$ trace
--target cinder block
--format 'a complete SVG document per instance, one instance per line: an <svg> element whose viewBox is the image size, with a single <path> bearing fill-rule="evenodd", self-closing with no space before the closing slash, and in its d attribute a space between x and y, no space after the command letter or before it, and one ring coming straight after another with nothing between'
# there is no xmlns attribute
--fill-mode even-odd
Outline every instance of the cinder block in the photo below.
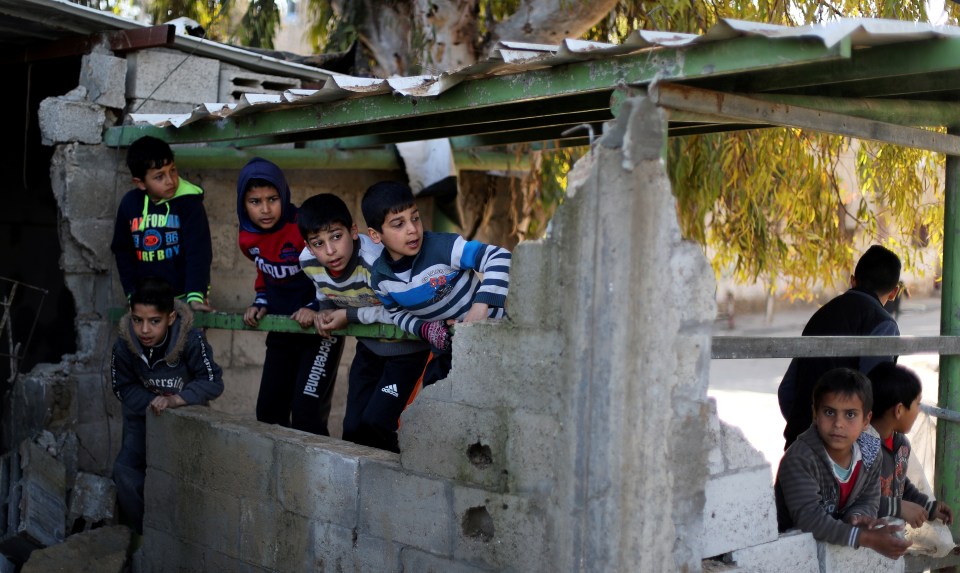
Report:
<svg viewBox="0 0 960 573"><path fill-rule="evenodd" d="M664 303L677 310L680 322L685 325L699 324L712 326L716 316L716 281L714 272L699 246L689 241L681 241L673 245L674 252L671 254L669 275L674 284L685 286L681 289L663 289L660 293L668 299ZM669 183L663 178L663 184L669 188Z"/></svg>
<svg viewBox="0 0 960 573"><path fill-rule="evenodd" d="M86 573L110 573L121 571L126 557L125 551L130 540L130 530L124 526L108 526L70 536L62 543L31 553L29 560L21 569L21 573L44 573L56 571L82 571Z"/></svg>
<svg viewBox="0 0 960 573"><path fill-rule="evenodd" d="M227 222L218 222L210 221L211 243L213 260L219 268L231 269L240 266L253 267L253 263L243 255L237 244L238 238L237 225L235 216L233 221ZM254 291L254 284L252 280L247 286L252 303ZM207 198L209 192L205 190L205 209L209 211L211 207Z"/></svg>
<svg viewBox="0 0 960 573"><path fill-rule="evenodd" d="M245 498L264 500L272 499L275 495L276 469L274 465L275 455L275 439L267 432L257 432L245 427L240 423L234 423L228 419L208 425L208 428L197 439L199 466L191 469L182 469L179 475L184 479L206 489ZM261 425L265 431L270 426Z"/></svg>
<svg viewBox="0 0 960 573"><path fill-rule="evenodd" d="M241 552L239 557L246 561L272 570L283 571L296 571L303 570L304 563L309 559L311 533L309 520L304 517L285 510L278 503L249 500L241 500L241 520L239 530Z"/></svg>
<svg viewBox="0 0 960 573"><path fill-rule="evenodd" d="M232 343L232 357L231 366L236 367L262 367L265 357L266 339L267 333L256 331L234 331Z"/></svg>
<svg viewBox="0 0 960 573"><path fill-rule="evenodd" d="M453 368L448 378L451 382L452 400L480 408L490 409L504 407L558 416L564 411L568 390L562 382L565 363L562 354L565 345L560 332L519 328L509 322L492 322L458 325L454 338Z"/></svg>
<svg viewBox="0 0 960 573"><path fill-rule="evenodd" d="M304 570L315 571L348 571L356 573L400 573L400 554L403 547L397 543L357 533L356 530L343 528L328 523L314 522L313 562L308 564Z"/></svg>
<svg viewBox="0 0 960 573"><path fill-rule="evenodd" d="M208 487L201 487L181 481L174 486L175 496L162 498L157 490L151 491L151 486L159 480L152 480L145 484L145 500L148 513L169 512L173 508L175 531L177 536L181 539L190 541L205 548L209 548L227 555L240 557L244 500L232 494L215 491ZM165 476L176 480L176 476ZM158 471L156 478L161 475Z"/></svg>
<svg viewBox="0 0 960 573"><path fill-rule="evenodd" d="M763 454L752 445L745 437L740 429L725 422L721 421L721 443L725 467L725 471L736 471L747 469L765 468L770 474L770 466Z"/></svg>
<svg viewBox="0 0 960 573"><path fill-rule="evenodd" d="M38 118L41 131L42 144L50 146L62 143L77 142L92 144L99 144L102 139L102 132L106 116L103 107L89 102L72 100L64 97L50 97L40 101Z"/></svg>
<svg viewBox="0 0 960 573"><path fill-rule="evenodd" d="M113 290L110 277L92 272L68 273L64 276L66 285L73 297L75 305L79 312L87 310L92 320L79 319L83 324L84 329L90 332L90 339L78 339L77 353L94 353L98 351L109 352L116 332L116 327L112 324L108 324L102 318L109 308L118 306L113 301Z"/></svg>
<svg viewBox="0 0 960 573"><path fill-rule="evenodd" d="M61 267L67 273L89 273L91 270L104 273L110 270L115 263L110 250L110 246L114 225L112 221L96 219L71 221L65 220L61 222L61 242L63 250L60 260Z"/></svg>
<svg viewBox="0 0 960 573"><path fill-rule="evenodd" d="M356 450L345 444L327 442L315 445L305 440L277 440L276 449L276 464L279 470L277 499L284 509L313 521L327 522L347 528L354 528L357 523L357 506L359 497L359 462Z"/></svg>
<svg viewBox="0 0 960 573"><path fill-rule="evenodd" d="M891 560L870 549L864 548L858 549L818 542L817 547L818 560L821 573L860 573L864 572L879 573L905 573L905 562L903 558Z"/></svg>
<svg viewBox="0 0 960 573"><path fill-rule="evenodd" d="M199 477L195 474L199 473L201 464L207 461L201 455L199 446L202 435L210 432L211 419L203 416L204 407L187 407L166 411L160 416L147 416L146 429L146 458L148 467L159 470L171 475L182 476L184 481L199 482Z"/></svg>
<svg viewBox="0 0 960 573"><path fill-rule="evenodd" d="M405 548L401 554L402 571L408 571L420 573L489 573L496 570L471 565L411 548Z"/></svg>
<svg viewBox="0 0 960 573"><path fill-rule="evenodd" d="M222 329L207 329L205 332L205 337L207 341L213 349L213 360L226 372L232 365L232 350L234 334L235 331Z"/></svg>
<svg viewBox="0 0 960 573"><path fill-rule="evenodd" d="M79 83L87 89L90 101L102 106L118 109L122 109L126 104L125 92L124 88L126 79L127 65L126 59L98 53L90 53L82 57Z"/></svg>
<svg viewBox="0 0 960 573"><path fill-rule="evenodd" d="M262 366L252 366L243 368L224 368L223 376L225 383L225 389L222 395L211 403L211 409L216 411L248 418L255 418L255 409L262 373Z"/></svg>
<svg viewBox="0 0 960 573"><path fill-rule="evenodd" d="M707 430L704 439L704 444L708 453L707 461L709 475L715 475L722 474L725 469L722 447L722 432L719 418L716 407L716 400L709 396L707 399L709 413L707 423Z"/></svg>
<svg viewBox="0 0 960 573"><path fill-rule="evenodd" d="M177 101L165 101L152 98L148 99L142 98L133 98L129 100L127 110L128 114L158 114L166 116L171 115L188 114L192 114L198 104L204 102L194 101L187 102ZM125 123L132 123L130 116L125 116Z"/></svg>
<svg viewBox="0 0 960 573"><path fill-rule="evenodd" d="M79 444L77 466L78 470L99 475L110 475L115 458L119 451L122 439L122 419L119 412L119 401L114 399L116 406L111 405L110 413L99 420L81 423L77 423L74 427Z"/></svg>
<svg viewBox="0 0 960 573"><path fill-rule="evenodd" d="M146 98L156 101L191 103L215 102L218 94L219 74L220 65L218 60L171 50L150 49L133 52L127 56L128 69L126 86L127 90L126 97L135 99Z"/></svg>
<svg viewBox="0 0 960 573"><path fill-rule="evenodd" d="M490 410L484 410L460 404L432 400L425 396L420 396L408 407L402 418L400 432L401 463L406 470L431 475L435 475L483 486L493 490L502 490L506 457L507 436L510 430L507 415Z"/></svg>
<svg viewBox="0 0 960 573"><path fill-rule="evenodd" d="M132 186L130 173L125 164L125 151L120 149L109 149L104 146L93 146L72 143L57 146L51 159L51 185L63 217L70 219L101 219L113 222L119 200Z"/></svg>
<svg viewBox="0 0 960 573"><path fill-rule="evenodd" d="M507 438L506 459L504 466L507 491L518 493L532 492L546 494L554 490L557 482L557 473L564 471L557 466L564 460L563 443L571 435L556 417L517 410L510 414L509 434Z"/></svg>
<svg viewBox="0 0 960 573"><path fill-rule="evenodd" d="M456 532L453 558L460 562L481 564L499 571L509 570L526 572L556 570L551 562L553 552L547 529L546 511L538 503L527 498L502 494L496 494L483 490L453 486L454 525Z"/></svg>
<svg viewBox="0 0 960 573"><path fill-rule="evenodd" d="M262 93L281 94L286 90L299 88L301 84L299 79L255 73L230 64L221 63L218 102L237 102L245 93Z"/></svg>
<svg viewBox="0 0 960 573"><path fill-rule="evenodd" d="M171 571L176 571L180 573L204 573L204 549L187 539L182 538L165 531L152 528L149 524L145 523L142 548L143 554L142 562L143 568L142 573L167 573Z"/></svg>
<svg viewBox="0 0 960 573"><path fill-rule="evenodd" d="M748 471L709 477L705 489L705 502L703 512L702 557L711 557L737 549L774 541L778 539L775 500L768 467Z"/></svg>
<svg viewBox="0 0 960 573"><path fill-rule="evenodd" d="M116 490L113 480L104 477L80 471L77 475L75 483L70 495L68 523L73 524L82 518L88 527L96 524L111 521L114 515L113 510L116 503Z"/></svg>
<svg viewBox="0 0 960 573"><path fill-rule="evenodd" d="M548 285L562 285L566 282L560 277L561 267L557 262L563 259L558 242L549 240L522 241L513 251L510 278L510 292L507 299L507 309L512 321L521 327L539 329L550 332L559 330L563 313L558 310L561 302L557 297L556 288L548 288Z"/></svg>
<svg viewBox="0 0 960 573"><path fill-rule="evenodd" d="M817 544L810 533L794 531L782 535L776 540L772 542L739 549L732 552L731 558L741 571L752 573L820 573L817 555Z"/></svg>
<svg viewBox="0 0 960 573"><path fill-rule="evenodd" d="M376 460L361 459L360 490L360 511L358 529L360 533L389 541L420 548L438 555L451 555L453 541L451 495L448 483L415 475L404 471L399 465ZM423 569L414 568L404 570L419 571Z"/></svg>

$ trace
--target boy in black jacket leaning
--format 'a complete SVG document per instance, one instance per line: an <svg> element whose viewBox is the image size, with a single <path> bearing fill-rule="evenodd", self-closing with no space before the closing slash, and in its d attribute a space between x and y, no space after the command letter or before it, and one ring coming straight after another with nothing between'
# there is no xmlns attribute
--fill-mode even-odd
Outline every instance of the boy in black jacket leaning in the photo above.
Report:
<svg viewBox="0 0 960 573"><path fill-rule="evenodd" d="M137 533L141 533L144 508L143 490L146 464L145 418L148 409L159 416L165 409L197 404L205 404L223 392L222 371L213 358L213 351L200 330L192 328L193 316L186 304L174 300L173 289L162 280L149 277L139 282L130 299L130 311L119 322L119 337L114 345L111 363L112 388L122 403L123 417L123 436L121 448L114 465L113 478L117 486L117 499L123 516Z"/></svg>
<svg viewBox="0 0 960 573"><path fill-rule="evenodd" d="M211 238L207 216L203 204L203 189L179 177L172 150L167 143L155 137L145 136L135 141L128 150L127 163L136 187L125 194L118 208L111 248L114 255L124 293L129 297L139 280L148 276L160 278L169 283L177 297L185 300L195 310L213 310L207 305L212 257Z"/></svg>

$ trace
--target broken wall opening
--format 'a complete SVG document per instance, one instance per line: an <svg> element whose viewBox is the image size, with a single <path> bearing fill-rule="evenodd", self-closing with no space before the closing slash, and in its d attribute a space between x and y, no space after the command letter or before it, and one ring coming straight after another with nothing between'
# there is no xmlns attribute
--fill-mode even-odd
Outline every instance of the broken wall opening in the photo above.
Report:
<svg viewBox="0 0 960 573"><path fill-rule="evenodd" d="M75 87L80 68L80 57L69 57L25 63L10 63L0 66L6 81L4 90L0 91L0 109L4 110L4 123L8 128L4 154L0 154L0 172L5 174L3 185L3 207L0 211L0 276L48 291L44 297L27 295L18 298L11 310L11 330L14 343L23 343L22 356L16 368L22 374L38 364L60 362L62 356L76 351L75 303L72 295L66 287L60 261L62 251L58 234L60 216L50 179L50 164L54 149L42 144L36 111L42 99L64 93ZM10 360L1 360L0 365L0 418L10 420L9 383L12 373ZM12 442L7 424L0 424L0 454L10 450ZM33 327L33 333L29 346L25 342Z"/></svg>

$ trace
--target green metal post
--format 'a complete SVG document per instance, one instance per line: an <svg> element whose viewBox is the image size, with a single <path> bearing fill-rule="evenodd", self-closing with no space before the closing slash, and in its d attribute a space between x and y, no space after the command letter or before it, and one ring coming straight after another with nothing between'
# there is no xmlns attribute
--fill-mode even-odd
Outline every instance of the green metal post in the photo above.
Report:
<svg viewBox="0 0 960 573"><path fill-rule="evenodd" d="M960 157L947 155L946 162L944 224L944 234L941 299L941 336L960 336ZM936 497L956 510L960 509L960 425L940 419L937 424L935 487ZM942 356L940 358L939 381L939 407L955 411L960 410L960 356ZM958 522L956 519L951 527L954 539L958 538ZM952 127L947 132L953 135L960 134L960 128Z"/></svg>

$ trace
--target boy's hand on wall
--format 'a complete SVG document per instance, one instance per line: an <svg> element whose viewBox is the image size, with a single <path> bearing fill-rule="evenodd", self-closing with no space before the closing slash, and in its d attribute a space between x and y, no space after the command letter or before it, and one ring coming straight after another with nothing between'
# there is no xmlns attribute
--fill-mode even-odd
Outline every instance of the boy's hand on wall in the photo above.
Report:
<svg viewBox="0 0 960 573"><path fill-rule="evenodd" d="M178 395L170 395L168 396L157 396L150 402L149 407L155 415L160 415L166 408L176 408L186 405L186 401Z"/></svg>
<svg viewBox="0 0 960 573"><path fill-rule="evenodd" d="M924 507L912 502L902 500L900 513L902 518L913 528L920 528L927 519L927 512Z"/></svg>
<svg viewBox="0 0 960 573"><path fill-rule="evenodd" d="M886 525L882 527L874 529L861 529L860 542L861 547L867 547L876 551L882 555L890 559L899 559L913 543L899 537L895 533L902 532L903 525Z"/></svg>
<svg viewBox="0 0 960 573"><path fill-rule="evenodd" d="M470 309L461 322L469 322L487 319L489 313L489 305L485 303L473 303Z"/></svg>
<svg viewBox="0 0 960 573"><path fill-rule="evenodd" d="M246 310L243 317L243 322L248 326L253 327L257 327L261 318L266 315L267 309L266 307L250 306Z"/></svg>
<svg viewBox="0 0 960 573"><path fill-rule="evenodd" d="M314 326L317 313L311 309L303 307L298 310L289 317L294 320L303 328L309 328Z"/></svg>
<svg viewBox="0 0 960 573"><path fill-rule="evenodd" d="M938 501L934 511L934 519L941 519L945 525L950 525L953 521L953 511L949 506L942 502Z"/></svg>
<svg viewBox="0 0 960 573"><path fill-rule="evenodd" d="M324 315L319 321L318 332L323 336L329 337L332 336L332 331L337 330L341 330L349 326L346 309L337 309Z"/></svg>
<svg viewBox="0 0 960 573"><path fill-rule="evenodd" d="M193 301L189 303L192 310L197 311L213 312L214 308L210 305L203 302Z"/></svg>

